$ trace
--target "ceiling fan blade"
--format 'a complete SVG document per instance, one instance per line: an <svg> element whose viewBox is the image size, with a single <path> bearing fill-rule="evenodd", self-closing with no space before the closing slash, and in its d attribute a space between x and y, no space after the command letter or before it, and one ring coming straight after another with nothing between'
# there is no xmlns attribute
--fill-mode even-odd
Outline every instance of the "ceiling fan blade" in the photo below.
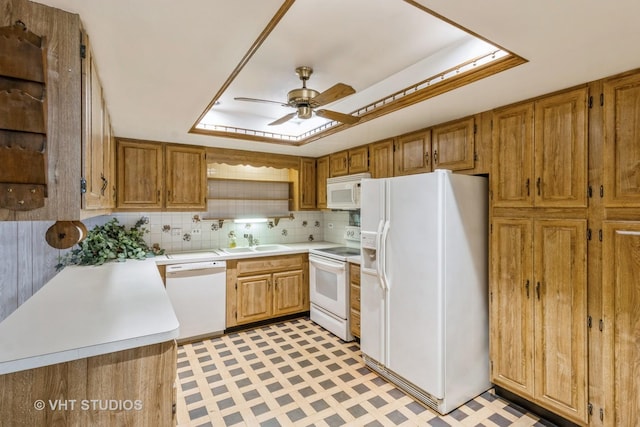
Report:
<svg viewBox="0 0 640 427"><path fill-rule="evenodd" d="M271 103L276 104L287 107L291 107L286 103L278 101L267 100L254 98L242 97L235 97L234 100L239 101L259 102L262 103Z"/></svg>
<svg viewBox="0 0 640 427"><path fill-rule="evenodd" d="M324 118L341 122L347 124L353 124L357 123L360 119L360 117L355 116L334 111L330 110L321 110L315 110L316 115Z"/></svg>
<svg viewBox="0 0 640 427"><path fill-rule="evenodd" d="M294 117L296 116L297 112L293 112L293 113L288 114L268 124L270 126L279 125L288 121Z"/></svg>
<svg viewBox="0 0 640 427"><path fill-rule="evenodd" d="M314 107L316 107L324 105L355 93L355 90L350 86L343 83L338 83L311 99L311 101Z"/></svg>

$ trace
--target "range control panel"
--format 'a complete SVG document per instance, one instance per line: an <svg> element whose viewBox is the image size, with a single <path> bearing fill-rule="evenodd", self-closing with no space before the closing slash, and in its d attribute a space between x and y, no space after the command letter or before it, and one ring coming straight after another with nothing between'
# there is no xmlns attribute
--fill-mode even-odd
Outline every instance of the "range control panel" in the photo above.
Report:
<svg viewBox="0 0 640 427"><path fill-rule="evenodd" d="M360 241L361 236L360 227L354 226L346 226L345 229L344 236L345 240L356 241Z"/></svg>

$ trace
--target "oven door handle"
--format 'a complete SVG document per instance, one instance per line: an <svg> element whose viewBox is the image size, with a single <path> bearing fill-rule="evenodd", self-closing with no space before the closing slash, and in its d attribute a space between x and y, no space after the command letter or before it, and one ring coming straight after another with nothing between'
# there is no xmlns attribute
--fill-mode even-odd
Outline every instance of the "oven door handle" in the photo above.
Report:
<svg viewBox="0 0 640 427"><path fill-rule="evenodd" d="M328 260L328 259L311 256L309 258L310 263L318 268L335 272L341 272L346 271L346 266L344 262Z"/></svg>

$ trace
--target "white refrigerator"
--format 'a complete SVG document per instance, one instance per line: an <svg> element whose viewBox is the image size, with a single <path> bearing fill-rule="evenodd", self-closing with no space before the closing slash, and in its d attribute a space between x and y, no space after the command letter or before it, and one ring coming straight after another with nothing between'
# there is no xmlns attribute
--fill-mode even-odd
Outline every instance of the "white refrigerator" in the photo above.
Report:
<svg viewBox="0 0 640 427"><path fill-rule="evenodd" d="M382 179L364 179L361 190L361 233L362 253L361 276L361 349L366 365L441 414L446 414L490 388L488 309L488 186L487 178L455 174L445 169L430 173Z"/></svg>

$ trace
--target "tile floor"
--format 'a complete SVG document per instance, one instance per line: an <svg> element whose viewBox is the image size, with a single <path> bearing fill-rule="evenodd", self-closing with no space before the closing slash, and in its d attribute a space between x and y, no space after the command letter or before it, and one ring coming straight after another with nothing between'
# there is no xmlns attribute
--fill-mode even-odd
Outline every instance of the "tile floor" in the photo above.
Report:
<svg viewBox="0 0 640 427"><path fill-rule="evenodd" d="M262 427L283 426L420 426L435 427L458 426L520 426L549 426L553 425L517 406L486 392L446 416L442 416L416 402L412 398L365 367L362 361L358 344L344 342L306 318L300 318L178 347L178 395L177 416L178 426L258 426Z"/></svg>

